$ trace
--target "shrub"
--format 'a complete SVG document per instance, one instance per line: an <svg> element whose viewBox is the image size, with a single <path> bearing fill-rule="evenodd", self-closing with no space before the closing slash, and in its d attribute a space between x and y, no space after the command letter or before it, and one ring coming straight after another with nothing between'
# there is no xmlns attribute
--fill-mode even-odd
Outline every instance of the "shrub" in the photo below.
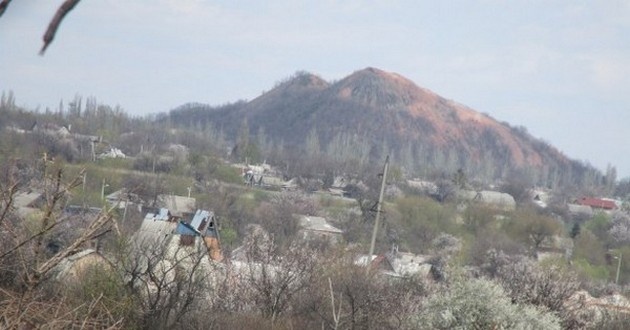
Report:
<svg viewBox="0 0 630 330"><path fill-rule="evenodd" d="M424 309L418 318L415 327L422 329L543 329L560 329L560 323L557 317L541 308L526 304L513 304L511 300L500 285L484 279L474 279L470 280L458 279L453 285L435 293L429 297Z"/></svg>

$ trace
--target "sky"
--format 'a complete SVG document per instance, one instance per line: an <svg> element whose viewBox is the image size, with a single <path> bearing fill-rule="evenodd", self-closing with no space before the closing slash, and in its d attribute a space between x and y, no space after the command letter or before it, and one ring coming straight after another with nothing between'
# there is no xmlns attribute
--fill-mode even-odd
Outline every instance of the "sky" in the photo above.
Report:
<svg viewBox="0 0 630 330"><path fill-rule="evenodd" d="M18 105L31 109L57 108L61 100L70 101L77 95L96 98L100 104L118 105L131 115L165 112L185 103L196 102L218 105L241 100L251 100L297 71L309 71L331 82L370 66L397 73L438 94L515 126L523 126L534 136L549 142L571 158L588 162L603 171L609 163L617 168L618 177L630 177L630 0L570 1L553 0L369 1L298 0L238 1L173 0L81 1L62 23L56 37L44 56L38 55L43 33L61 1L21 0L12 2L0 20L0 91L13 91Z"/></svg>

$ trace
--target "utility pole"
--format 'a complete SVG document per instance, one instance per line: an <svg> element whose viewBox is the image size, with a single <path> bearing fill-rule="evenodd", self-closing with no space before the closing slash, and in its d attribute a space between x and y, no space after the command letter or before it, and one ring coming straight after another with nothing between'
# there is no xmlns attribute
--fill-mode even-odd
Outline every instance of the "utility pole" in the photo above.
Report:
<svg viewBox="0 0 630 330"><path fill-rule="evenodd" d="M127 195L127 198L125 202L125 205L122 219L121 224L124 224L126 219L127 209L129 202L129 198Z"/></svg>
<svg viewBox="0 0 630 330"><path fill-rule="evenodd" d="M110 186L106 182L104 178L102 181L101 194L101 198L104 202L105 198L105 194L104 196L105 190L105 188Z"/></svg>
<svg viewBox="0 0 630 330"><path fill-rule="evenodd" d="M82 204L84 211L87 207L86 200L86 186L87 172L86 170L83 174L82 190L83 200L83 206Z"/></svg>
<svg viewBox="0 0 630 330"><path fill-rule="evenodd" d="M378 202L377 205L377 210L371 241L370 248L367 261L367 273L369 273L370 269L371 258L374 252L376 238L378 229L383 199L384 191L386 183L387 174L389 163L389 154L386 158L382 175L382 179Z"/></svg>
<svg viewBox="0 0 630 330"><path fill-rule="evenodd" d="M622 254L620 251L620 254L618 258L618 263L617 267L616 276L615 284L619 285L618 284L619 282L620 270L622 259Z"/></svg>

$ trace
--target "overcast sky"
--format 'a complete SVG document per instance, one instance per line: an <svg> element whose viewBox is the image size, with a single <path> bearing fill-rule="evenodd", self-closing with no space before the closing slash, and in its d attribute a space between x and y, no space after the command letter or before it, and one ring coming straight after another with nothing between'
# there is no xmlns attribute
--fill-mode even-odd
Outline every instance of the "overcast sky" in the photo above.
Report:
<svg viewBox="0 0 630 330"><path fill-rule="evenodd" d="M71 100L76 94L96 97L100 103L120 106L131 114L140 115L167 111L186 102L200 102L216 105L243 99L250 100L300 69L314 73L329 81L338 79L369 66L401 74L421 86L500 120L525 127L535 136L551 143L572 158L587 161L603 170L608 163L616 166L620 177L630 176L630 0L572 1L468 1L288 1L114 0L83 1L67 16L45 56L38 56L43 33L61 1L21 0L12 2L0 21L0 90L14 92L18 105L31 109L57 108L60 99Z"/></svg>

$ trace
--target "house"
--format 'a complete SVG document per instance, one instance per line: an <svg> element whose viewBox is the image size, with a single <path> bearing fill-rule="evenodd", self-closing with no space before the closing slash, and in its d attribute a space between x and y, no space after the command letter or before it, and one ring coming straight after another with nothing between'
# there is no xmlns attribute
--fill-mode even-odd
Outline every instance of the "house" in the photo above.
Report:
<svg viewBox="0 0 630 330"><path fill-rule="evenodd" d="M27 131L17 126L11 125L4 127L5 130L11 131L18 134L26 134L27 132Z"/></svg>
<svg viewBox="0 0 630 330"><path fill-rule="evenodd" d="M321 217L302 215L298 215L299 219L300 233L303 239L308 240L322 240L327 241L333 244L339 243L343 238L343 231L329 224L325 218Z"/></svg>
<svg viewBox="0 0 630 330"><path fill-rule="evenodd" d="M161 194L157 196L156 207L160 208L164 208L168 209L170 213L174 216L181 218L194 215L196 207L196 199L189 197L174 195Z"/></svg>
<svg viewBox="0 0 630 330"><path fill-rule="evenodd" d="M575 201L575 203L580 205L587 206L592 207L590 208L608 211L616 209L617 207L616 203L612 200L599 198L587 197L583 197Z"/></svg>
<svg viewBox="0 0 630 330"><path fill-rule="evenodd" d="M342 197L345 195L345 191L342 189L330 187L328 190L327 190L330 195L337 197Z"/></svg>
<svg viewBox="0 0 630 330"><path fill-rule="evenodd" d="M107 260L103 256L92 249L87 249L62 259L60 263L51 270L55 279L67 285L70 284L79 284L85 274L96 267L110 268L111 267Z"/></svg>
<svg viewBox="0 0 630 330"><path fill-rule="evenodd" d="M593 210L590 206L586 205L574 204L569 203L567 206L568 210L571 215L580 215L584 216L589 217L589 218L593 216Z"/></svg>
<svg viewBox="0 0 630 330"><path fill-rule="evenodd" d="M251 223L247 225L246 224L244 241L248 241L253 237L264 238L265 241L269 241L269 234L260 224ZM245 262L249 261L247 248L244 244L232 250L230 254L230 258L229 262L233 262L236 261L241 262ZM255 244L259 247L260 247L260 244Z"/></svg>
<svg viewBox="0 0 630 330"><path fill-rule="evenodd" d="M216 220L213 212L198 209L190 222L179 221L176 228L176 232L180 237L180 244L189 245L193 244L198 238L202 238L208 250L210 259L219 262L223 260L223 256L220 248L219 237Z"/></svg>
<svg viewBox="0 0 630 330"><path fill-rule="evenodd" d="M45 197L43 193L35 191L26 191L24 192L20 192L14 195L13 200L13 206L16 210L18 215L22 217L27 217L39 211L42 206L46 204Z"/></svg>
<svg viewBox="0 0 630 330"><path fill-rule="evenodd" d="M216 219L213 212L202 210L197 210L193 216L180 220L181 218L173 215L170 210L163 208L156 213L147 213L140 227L134 236L134 241L138 244L148 246L155 244L160 244L178 246L197 246L203 242L208 252L210 259L214 261L222 261L223 258L220 247L219 235L216 223Z"/></svg>
<svg viewBox="0 0 630 330"><path fill-rule="evenodd" d="M401 277L418 276L425 278L429 276L433 266L429 262L432 257L425 255L418 255L411 253L398 251L398 247L394 246L391 251L385 254L383 262L386 262L386 268L382 271L386 275L396 277Z"/></svg>
<svg viewBox="0 0 630 330"><path fill-rule="evenodd" d="M586 291L581 290L576 292L570 297L564 301L563 308L579 319L585 321L584 328L589 328L593 327L603 319L608 318L612 315L618 314L622 317L626 317L630 312L630 301L621 294L615 293L596 298L592 296Z"/></svg>
<svg viewBox="0 0 630 330"><path fill-rule="evenodd" d="M407 180L407 185L411 188L416 189L420 191L429 195L435 195L437 194L439 189L437 185L433 182L429 181L425 181L418 179L410 179L412 180Z"/></svg>
<svg viewBox="0 0 630 330"><path fill-rule="evenodd" d="M117 148L111 147L109 151L103 153L98 156L99 159L112 158L126 158L126 156L121 150Z"/></svg>
<svg viewBox="0 0 630 330"><path fill-rule="evenodd" d="M333 182L331 186L331 188L339 189L344 190L348 184L348 181L342 176L336 176L335 178L334 176Z"/></svg>
<svg viewBox="0 0 630 330"><path fill-rule="evenodd" d="M536 188L529 191L530 196L533 203L541 208L546 208L549 204L551 198L549 192L546 190L538 188L537 190Z"/></svg>
<svg viewBox="0 0 630 330"><path fill-rule="evenodd" d="M412 276L418 276L422 278L429 278L433 267L430 261L433 257L425 255L418 255L407 252L399 252L397 246L394 246L391 251L384 254L368 256L363 254L356 257L353 264L364 267L369 265L370 269L376 270L383 275L396 278L404 278Z"/></svg>
<svg viewBox="0 0 630 330"><path fill-rule="evenodd" d="M463 200L473 202L479 202L489 206L498 208L505 211L510 211L516 209L516 203L514 198L510 194L494 191L485 190L481 191L465 190L459 190L458 193L458 197Z"/></svg>
<svg viewBox="0 0 630 330"><path fill-rule="evenodd" d="M244 179L245 184L252 185L262 185L262 180L263 176L268 175L271 168L267 164L259 165L236 164L235 167L239 168Z"/></svg>
<svg viewBox="0 0 630 330"><path fill-rule="evenodd" d="M355 265L365 267L369 265L372 267L381 261L374 262L380 257L378 256L380 255L374 255L370 256L366 254L360 254L354 259L354 263Z"/></svg>
<svg viewBox="0 0 630 330"><path fill-rule="evenodd" d="M63 208L64 215L72 216L81 215L86 216L84 215L96 216L100 213L102 212L102 208L96 207L89 207L82 205L68 205Z"/></svg>
<svg viewBox="0 0 630 330"><path fill-rule="evenodd" d="M544 240L536 252L537 261L541 261L547 259L558 259L565 258L569 260L573 252L574 246L574 242L572 238L564 237L557 235L555 235Z"/></svg>
<svg viewBox="0 0 630 330"><path fill-rule="evenodd" d="M70 126L63 126L57 130L56 133L57 134L64 137L69 136L71 135L70 130Z"/></svg>
<svg viewBox="0 0 630 330"><path fill-rule="evenodd" d="M269 189L276 190L287 190L289 191L296 190L298 186L295 182L295 179L290 180L286 181L282 178L278 176L269 174L257 174L251 170L247 170L243 175L244 184L251 186L258 186Z"/></svg>
<svg viewBox="0 0 630 330"><path fill-rule="evenodd" d="M284 182L282 185L282 190L289 191L294 191L298 189L298 185L295 178L293 178L289 180Z"/></svg>
<svg viewBox="0 0 630 330"><path fill-rule="evenodd" d="M346 195L347 194L346 190L345 190L348 184L348 182L344 177L340 176L337 176L333 178L333 182L327 190L330 195L338 197L342 197Z"/></svg>
<svg viewBox="0 0 630 330"><path fill-rule="evenodd" d="M110 194L105 197L106 201L111 205L117 206L117 208L122 209L128 206L137 205L141 210L141 206L145 204L145 203L138 195L134 193L128 192L128 190L123 188L114 192Z"/></svg>
<svg viewBox="0 0 630 330"><path fill-rule="evenodd" d="M261 175L259 178L258 183L260 186L270 188L277 188L281 189L285 183L283 179L277 176L265 175Z"/></svg>
<svg viewBox="0 0 630 330"><path fill-rule="evenodd" d="M134 235L134 242L141 244L154 244L155 242L166 241L170 240L175 231L176 225L175 218L168 209L162 208L156 213L147 213L140 227Z"/></svg>
<svg viewBox="0 0 630 330"><path fill-rule="evenodd" d="M133 276L127 275L126 280L130 281L129 285L141 285L143 289L139 291L141 295L152 295L179 283L178 279L184 274L189 280L193 277L200 278L211 286L215 285L216 281L222 274L222 265L213 261L203 239L196 235L187 235L178 229L181 222L178 217L173 216L169 210L162 208L159 212L147 214L144 219L142 225L130 240L130 254L132 258ZM211 212L197 211L195 215L205 215ZM188 226L195 217L185 219ZM200 224L204 221L203 217L196 221ZM205 295L204 291L199 293Z"/></svg>
<svg viewBox="0 0 630 330"><path fill-rule="evenodd" d="M37 132L54 135L62 136L66 136L70 135L71 126L60 126L56 124L52 123L48 123L40 124L36 122L31 126L31 132Z"/></svg>
<svg viewBox="0 0 630 330"><path fill-rule="evenodd" d="M261 175L267 173L268 173L271 171L271 167L267 164L262 164L260 165L247 165L247 168L253 172L253 173Z"/></svg>

